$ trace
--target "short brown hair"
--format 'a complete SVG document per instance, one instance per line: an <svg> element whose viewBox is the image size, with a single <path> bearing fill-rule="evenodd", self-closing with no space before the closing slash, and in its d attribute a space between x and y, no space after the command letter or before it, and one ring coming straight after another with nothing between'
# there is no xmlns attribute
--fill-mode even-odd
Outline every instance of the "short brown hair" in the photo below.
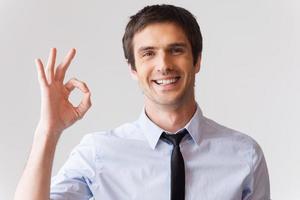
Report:
<svg viewBox="0 0 300 200"><path fill-rule="evenodd" d="M155 5L147 6L142 9L136 14L130 17L130 20L127 25L122 39L123 47L124 54L127 61L132 67L135 71L135 62L133 48L133 40L134 34L142 30L148 25L153 23L164 22L172 22L178 25L182 28L188 39L191 45L193 58L193 64L195 65L202 50L202 35L198 24L194 16L190 12L183 8L171 5L161 4L163 5Z"/></svg>

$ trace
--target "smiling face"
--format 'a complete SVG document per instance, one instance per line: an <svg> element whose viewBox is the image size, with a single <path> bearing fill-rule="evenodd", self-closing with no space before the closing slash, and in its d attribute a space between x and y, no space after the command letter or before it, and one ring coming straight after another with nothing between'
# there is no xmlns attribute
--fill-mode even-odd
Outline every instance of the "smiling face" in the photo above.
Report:
<svg viewBox="0 0 300 200"><path fill-rule="evenodd" d="M190 102L194 100L194 92L195 74L200 70L200 57L194 66L191 46L184 32L180 27L173 23L163 22L165 23L154 23L147 26L139 32L136 33L133 38L133 47L135 62L135 66L136 70L131 69L132 76L138 81L140 86L144 93L145 97L145 103L154 105L181 105Z"/></svg>

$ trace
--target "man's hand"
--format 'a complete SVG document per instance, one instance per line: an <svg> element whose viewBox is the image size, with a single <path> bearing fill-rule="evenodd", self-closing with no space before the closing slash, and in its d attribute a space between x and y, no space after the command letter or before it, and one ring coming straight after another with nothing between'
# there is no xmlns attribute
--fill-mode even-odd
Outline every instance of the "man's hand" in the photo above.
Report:
<svg viewBox="0 0 300 200"><path fill-rule="evenodd" d="M45 71L43 64L40 59L36 59L36 63L37 67L42 99L41 104L41 114L39 123L36 130L31 151L25 169L16 189L14 200L48 200L50 193L51 173L56 146L60 135L63 131L65 129L70 126L83 116L91 106L89 89L86 84L74 78L63 84L66 71L75 55L75 49L71 49L62 63L55 68L56 53L56 49L52 48L50 53L47 65ZM83 99L77 108L70 103L68 99L71 92L74 88L79 88L84 94Z"/></svg>
<svg viewBox="0 0 300 200"><path fill-rule="evenodd" d="M63 130L70 126L78 120L82 118L87 111L91 106L91 102L90 98L91 94L86 84L80 81L75 78L73 78L64 84L65 74L71 62L75 55L76 51L75 49L71 49L65 58L62 63L55 67L56 55L56 49L52 47L48 60L47 65L45 70L42 62L39 58L35 60L37 68L38 73L38 77L41 90L41 113L40 120L38 125L38 129L43 130L42 132L49 132L60 135ZM75 87L82 91L84 96L80 104L76 107L73 106L68 99L71 92Z"/></svg>

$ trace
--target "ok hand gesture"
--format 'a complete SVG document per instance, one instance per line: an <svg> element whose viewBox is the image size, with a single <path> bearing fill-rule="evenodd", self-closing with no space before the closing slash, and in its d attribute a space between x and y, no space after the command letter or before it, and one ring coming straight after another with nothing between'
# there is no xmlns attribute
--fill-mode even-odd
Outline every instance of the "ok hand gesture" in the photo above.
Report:
<svg viewBox="0 0 300 200"><path fill-rule="evenodd" d="M68 82L64 83L65 74L71 62L75 55L76 51L75 49L71 49L65 58L62 63L55 67L56 55L56 49L52 48L47 62L46 69L44 69L44 65L40 59L35 60L37 68L39 81L41 92L41 113L40 120L38 126L39 129L45 131L48 133L54 134L59 136L63 130L70 126L78 120L82 118L91 106L91 102L90 98L91 94L87 86L84 82L80 81L75 78L70 79ZM83 98L80 104L76 107L73 106L68 99L71 92L74 88L78 88L83 94Z"/></svg>

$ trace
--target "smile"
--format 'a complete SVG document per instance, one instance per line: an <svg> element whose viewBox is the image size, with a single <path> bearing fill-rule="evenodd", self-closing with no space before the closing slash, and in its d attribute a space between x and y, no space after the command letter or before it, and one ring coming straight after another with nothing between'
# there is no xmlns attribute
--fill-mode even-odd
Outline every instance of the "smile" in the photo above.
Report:
<svg viewBox="0 0 300 200"><path fill-rule="evenodd" d="M161 85L167 85L176 83L180 78L179 76L177 77L166 79L161 79L153 80L156 84Z"/></svg>

